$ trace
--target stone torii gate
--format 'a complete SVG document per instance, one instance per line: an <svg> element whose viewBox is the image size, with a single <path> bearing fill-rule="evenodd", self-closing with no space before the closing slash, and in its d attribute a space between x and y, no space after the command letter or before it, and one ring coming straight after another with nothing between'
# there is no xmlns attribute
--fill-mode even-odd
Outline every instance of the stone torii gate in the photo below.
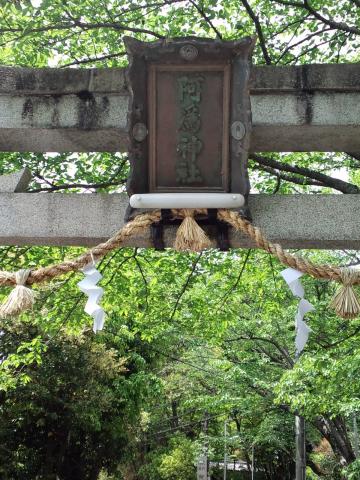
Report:
<svg viewBox="0 0 360 480"><path fill-rule="evenodd" d="M47 152L126 151L129 144L128 120L129 94L124 69L43 69L0 67L0 151ZM292 151L360 152L360 64L312 65L289 67L252 67L250 88L253 122L251 151L273 152ZM94 245L107 238L122 226L127 200L126 194L24 194L29 178L27 172L0 177L0 245ZM335 249L360 247L360 195L250 195L249 202L255 225L263 229L268 238L289 248L320 248ZM237 247L250 247L250 241L234 231L230 236L231 245ZM149 237L139 236L131 239L129 246L152 246ZM168 226L165 233L165 244L170 245L173 241L175 227Z"/></svg>
<svg viewBox="0 0 360 480"><path fill-rule="evenodd" d="M0 71L0 150L46 152L126 151L130 145L129 116L130 95L124 69L86 70L34 69L2 67ZM253 126L250 151L255 152L313 151L340 152L360 152L360 64L350 65L313 65L294 67L253 67L250 88ZM19 173L0 177L0 245L75 245L90 246L100 243L122 227L128 201L126 194L98 195L24 193L32 175L26 169ZM269 240L291 248L360 248L360 196L356 194L342 195L251 195L249 205L255 224L264 231ZM296 415L296 479L305 479L305 459L304 420ZM233 247L250 247L252 242L238 233L230 232L230 242ZM152 246L148 236L131 237L128 246ZM173 245L174 227L167 226L164 245Z"/></svg>

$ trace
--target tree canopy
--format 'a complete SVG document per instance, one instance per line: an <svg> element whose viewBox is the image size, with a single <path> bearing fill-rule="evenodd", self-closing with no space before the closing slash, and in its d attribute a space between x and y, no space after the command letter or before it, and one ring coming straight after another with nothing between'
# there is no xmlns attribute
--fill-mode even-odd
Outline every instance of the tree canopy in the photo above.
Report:
<svg viewBox="0 0 360 480"><path fill-rule="evenodd" d="M294 415L299 412L307 420L307 462L309 479L360 479L360 469L353 432L360 401L360 318L351 321L338 318L327 306L336 286L304 277L306 296L317 308L307 317L312 333L302 356L295 364L294 323L297 302L279 275L283 267L267 254L255 250L207 251L197 254L124 247L106 256L99 264L105 293L102 303L108 315L104 331L94 336L91 331L91 319L84 312L85 297L76 286L82 274L72 274L37 290L37 302L33 311L15 320L2 321L0 340L0 475L4 480L41 479L191 480L196 478L195 461L206 450L212 462L222 461L224 449L224 420L228 428L227 451L229 457L250 463L253 444L258 477L269 480L294 478ZM190 35L227 39L257 34L254 64L279 66L318 63L352 63L359 62L360 0L149 0L145 1L99 0L0 0L1 65L34 67L109 68L127 66L123 37L129 34L144 41ZM360 193L359 152L256 153L251 155L251 191L266 193ZM129 169L126 153L13 153L0 153L0 175L28 166L33 174L30 192L123 192ZM31 247L0 247L1 269L10 270L49 265L77 255L81 248ZM314 260L342 265L357 265L360 261L357 251L309 251L304 254ZM214 467L212 479L222 478L220 470ZM228 478L250 478L233 472Z"/></svg>

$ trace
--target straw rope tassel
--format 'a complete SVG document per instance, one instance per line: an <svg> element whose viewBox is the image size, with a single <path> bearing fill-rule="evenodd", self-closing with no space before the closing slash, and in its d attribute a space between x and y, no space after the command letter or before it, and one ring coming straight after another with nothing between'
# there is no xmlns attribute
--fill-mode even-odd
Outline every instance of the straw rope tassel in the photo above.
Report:
<svg viewBox="0 0 360 480"><path fill-rule="evenodd" d="M133 220L125 225L109 239L76 258L62 263L36 269L13 272L0 271L0 286L16 286L7 299L0 307L0 318L16 315L27 309L31 308L34 302L34 292L28 287L34 284L46 282L56 277L84 268L94 256L99 259L111 251L121 246L131 236L142 232L152 224L161 221L161 214L159 210L139 215ZM257 247L266 251L277 257L281 263L289 267L310 275L317 279L337 281L343 284L332 300L331 305L339 316L346 318L354 318L360 314L360 304L353 287L360 284L360 270L341 268L335 266L316 264L307 259L286 251L280 245L268 241L261 230L242 217L236 211L218 209L218 219L227 223L236 230L242 232L252 239ZM183 219L176 236L175 248L179 250L193 250L200 251L211 246L210 241L193 216L206 214L206 209L172 209L173 218Z"/></svg>
<svg viewBox="0 0 360 480"><path fill-rule="evenodd" d="M341 278L342 284L338 290L335 294L330 304L334 309L337 315L343 318L350 319L354 318L358 316L360 312L360 304L356 294L353 287L356 279L358 278L358 273L355 269L351 268L342 268L341 271Z"/></svg>
<svg viewBox="0 0 360 480"><path fill-rule="evenodd" d="M193 209L184 209L181 211L184 217L184 218L177 231L176 236L175 242L174 246L176 250L181 251L191 250L192 251L201 251L211 246L211 242L204 231L197 223L194 217L195 213Z"/></svg>
<svg viewBox="0 0 360 480"><path fill-rule="evenodd" d="M5 301L0 307L0 318L10 317L19 315L22 312L26 310L31 309L35 301L34 293L32 289L26 286L27 280L31 271L23 269L15 273L15 278L16 286L11 292L8 297Z"/></svg>

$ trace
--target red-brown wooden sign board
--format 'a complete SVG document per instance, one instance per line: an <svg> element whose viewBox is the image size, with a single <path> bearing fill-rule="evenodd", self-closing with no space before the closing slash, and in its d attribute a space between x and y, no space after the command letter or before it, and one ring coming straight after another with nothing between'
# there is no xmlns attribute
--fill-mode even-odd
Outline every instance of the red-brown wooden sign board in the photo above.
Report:
<svg viewBox="0 0 360 480"><path fill-rule="evenodd" d="M225 42L217 40L201 39L191 37L145 43L131 38L125 39L130 62L128 77L132 98L129 123L131 138L130 152L131 172L128 187L128 194L155 192L233 192L240 193L247 197L249 190L247 164L251 130L251 118L250 99L248 84L252 51L254 42L251 38Z"/></svg>

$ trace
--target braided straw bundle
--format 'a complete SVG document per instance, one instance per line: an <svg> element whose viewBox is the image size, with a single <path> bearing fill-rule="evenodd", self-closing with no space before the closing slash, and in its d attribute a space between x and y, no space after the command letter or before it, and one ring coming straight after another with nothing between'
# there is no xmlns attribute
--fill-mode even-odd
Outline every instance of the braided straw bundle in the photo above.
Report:
<svg viewBox="0 0 360 480"><path fill-rule="evenodd" d="M28 278L30 274L30 270L23 269L15 273L15 278L16 286L11 292L5 302L1 305L0 310L0 318L15 316L19 314L25 310L31 309L35 301L33 290L25 286Z"/></svg>
<svg viewBox="0 0 360 480"><path fill-rule="evenodd" d="M237 230L242 232L248 236L253 240L257 247L266 251L277 257L282 264L310 275L315 278L333 280L343 284L334 297L330 305L333 307L338 315L344 318L354 318L358 316L360 312L360 305L355 292L353 286L360 284L360 272L356 269L335 267L327 265L318 265L297 255L284 251L281 245L269 242L258 227L253 226L248 220L244 219L236 212L227 210L218 210L218 218L226 222Z"/></svg>
<svg viewBox="0 0 360 480"><path fill-rule="evenodd" d="M34 293L32 289L25 287L25 285L30 286L36 283L41 283L49 281L54 278L70 272L80 270L95 259L101 258L111 251L121 246L127 238L143 231L153 223L159 221L161 217L160 211L153 212L140 215L133 221L128 223L119 231L115 235L105 242L96 246L74 260L69 260L59 264L41 268L36 270L26 271L26 274L21 271L15 273L11 272L0 271L0 286L16 286L4 303L0 308L0 318L15 316L24 311L29 309L33 306L35 299Z"/></svg>
<svg viewBox="0 0 360 480"><path fill-rule="evenodd" d="M201 251L211 247L211 242L204 231L195 220L195 214L202 212L201 210L187 209L183 209L181 210L174 210L173 215L183 218L183 220L177 231L174 248L179 251Z"/></svg>
<svg viewBox="0 0 360 480"><path fill-rule="evenodd" d="M79 270L91 262L93 258L98 259L122 245L126 239L147 229L153 223L159 222L161 218L161 211L155 211L137 216L107 241L95 247L73 260L69 260L59 264L34 270L21 270L17 272L10 272L0 271L0 286L16 286L0 309L0 318L16 315L25 310L31 308L35 300L33 291L28 287L36 283L43 283L66 273ZM277 257L283 264L319 279L333 280L342 284L331 303L337 314L344 318L355 318L360 312L360 305L353 287L360 284L360 274L357 270L323 265L318 265L297 255L284 251L281 245L269 242L260 230L234 211L219 209L218 214L218 219L227 223L236 230L242 232L251 238L257 247L264 250ZM175 246L176 250L202 250L211 246L210 240L195 220L195 215L206 213L203 209L178 209L172 211L174 218L184 219L177 232Z"/></svg>
<svg viewBox="0 0 360 480"><path fill-rule="evenodd" d="M330 304L331 306L339 316L350 319L355 318L359 315L360 311L360 304L353 287L354 282L356 281L357 273L354 269L346 268L341 270L342 284L334 296Z"/></svg>

